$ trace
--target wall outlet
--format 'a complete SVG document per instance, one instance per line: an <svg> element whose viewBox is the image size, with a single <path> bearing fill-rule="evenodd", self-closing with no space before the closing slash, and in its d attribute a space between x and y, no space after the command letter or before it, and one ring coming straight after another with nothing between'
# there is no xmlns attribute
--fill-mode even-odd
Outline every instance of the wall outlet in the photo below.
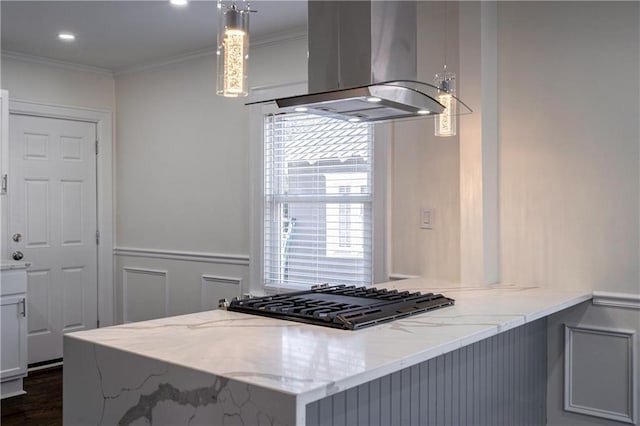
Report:
<svg viewBox="0 0 640 426"><path fill-rule="evenodd" d="M420 228L425 229L433 229L434 221L434 209L432 208L421 208L420 213Z"/></svg>

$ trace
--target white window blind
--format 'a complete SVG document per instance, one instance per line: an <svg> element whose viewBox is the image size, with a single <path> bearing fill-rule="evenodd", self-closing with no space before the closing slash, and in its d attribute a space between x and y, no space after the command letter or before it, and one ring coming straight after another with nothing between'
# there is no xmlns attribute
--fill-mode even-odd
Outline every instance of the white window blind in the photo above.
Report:
<svg viewBox="0 0 640 426"><path fill-rule="evenodd" d="M354 123L306 114L266 115L264 126L265 147L264 152L264 281L266 285L278 286L282 285L305 288L318 283L357 285L370 285L372 281L373 220L372 215L373 194L372 175L373 153L373 129L371 125Z"/></svg>

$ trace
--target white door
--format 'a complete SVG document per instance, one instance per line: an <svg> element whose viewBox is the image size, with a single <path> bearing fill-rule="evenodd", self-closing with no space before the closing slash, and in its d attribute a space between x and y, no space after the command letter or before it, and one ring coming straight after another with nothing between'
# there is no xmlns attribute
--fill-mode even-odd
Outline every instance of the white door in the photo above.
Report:
<svg viewBox="0 0 640 426"><path fill-rule="evenodd" d="M96 159L95 152L96 129L94 123L10 114L9 122L9 255L16 259L23 253L23 260L33 263L27 271L28 358L30 364L62 358L62 336L64 332L95 328L97 323Z"/></svg>

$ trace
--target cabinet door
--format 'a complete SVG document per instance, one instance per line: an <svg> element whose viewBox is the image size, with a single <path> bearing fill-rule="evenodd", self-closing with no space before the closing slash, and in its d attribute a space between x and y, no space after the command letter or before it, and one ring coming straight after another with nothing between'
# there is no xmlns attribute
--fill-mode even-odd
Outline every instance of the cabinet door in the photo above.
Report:
<svg viewBox="0 0 640 426"><path fill-rule="evenodd" d="M8 93L4 90L0 90L0 230L0 234L2 237L2 241L0 241L0 258L5 259L9 258L7 250L9 239L7 236L8 222L7 224L8 208L7 197L6 193L8 181L8 127Z"/></svg>
<svg viewBox="0 0 640 426"><path fill-rule="evenodd" d="M12 377L26 374L27 366L26 337L26 314L25 297L13 296L0 298L1 349L0 358L0 379L4 380Z"/></svg>

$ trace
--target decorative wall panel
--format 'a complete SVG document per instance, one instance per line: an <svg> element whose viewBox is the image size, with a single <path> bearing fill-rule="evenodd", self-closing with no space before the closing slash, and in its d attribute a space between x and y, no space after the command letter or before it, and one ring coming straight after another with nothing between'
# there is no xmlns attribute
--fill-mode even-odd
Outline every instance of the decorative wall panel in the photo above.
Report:
<svg viewBox="0 0 640 426"><path fill-rule="evenodd" d="M629 330L565 325L565 347L564 410L627 423L636 424L638 397L636 379L636 365L635 332Z"/></svg>
<svg viewBox="0 0 640 426"><path fill-rule="evenodd" d="M208 275L202 275L202 310L212 310L218 308L218 301L223 298L226 298L230 300L234 297L241 297L242 279L240 278L233 278Z"/></svg>
<svg viewBox="0 0 640 426"><path fill-rule="evenodd" d="M168 316L168 282L167 271L139 268L124 267L123 270L123 319L125 323L154 319Z"/></svg>

